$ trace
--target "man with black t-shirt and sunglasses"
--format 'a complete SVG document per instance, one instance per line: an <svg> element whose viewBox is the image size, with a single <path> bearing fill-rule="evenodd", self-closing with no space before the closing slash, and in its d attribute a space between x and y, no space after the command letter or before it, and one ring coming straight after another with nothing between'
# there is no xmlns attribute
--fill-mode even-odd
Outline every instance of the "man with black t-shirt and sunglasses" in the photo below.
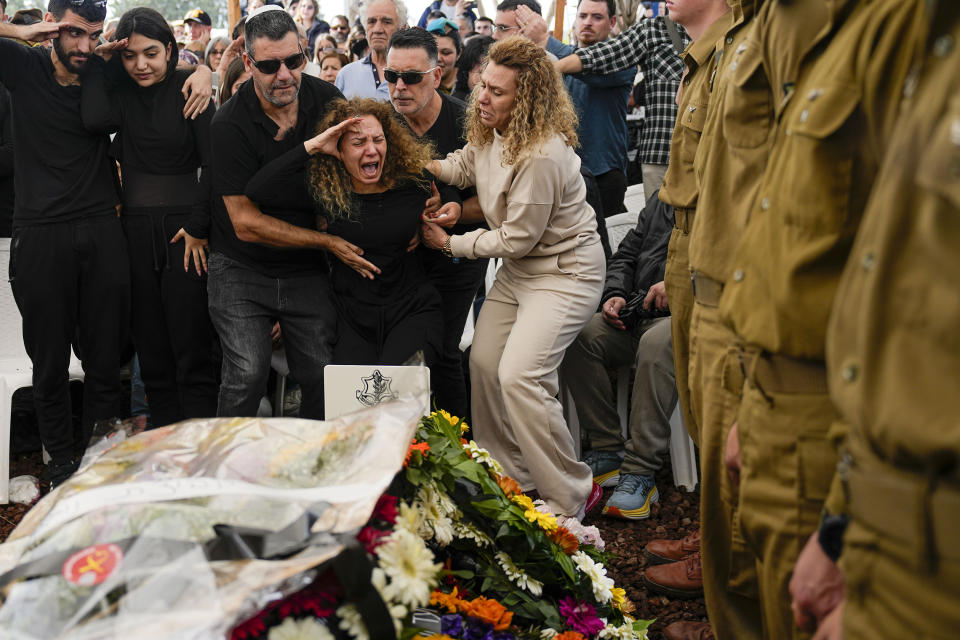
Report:
<svg viewBox="0 0 960 640"><path fill-rule="evenodd" d="M302 386L301 418L323 418L323 367L329 362L336 333L336 310L333 304L324 249L361 273L376 275L377 268L362 258L360 249L342 239L316 230L316 206L306 188L307 154L302 142L314 136L315 128L333 100L343 96L334 86L302 73L306 60L293 19L277 5L267 5L246 18L244 62L252 77L215 115L211 128L212 145L213 203L208 289L211 318L220 337L223 353L222 378L218 403L219 416L255 416L270 371L272 326L279 321L291 374ZM276 197L271 203L256 203L244 194L249 181L264 165L299 147L303 155L303 168L277 182Z"/></svg>

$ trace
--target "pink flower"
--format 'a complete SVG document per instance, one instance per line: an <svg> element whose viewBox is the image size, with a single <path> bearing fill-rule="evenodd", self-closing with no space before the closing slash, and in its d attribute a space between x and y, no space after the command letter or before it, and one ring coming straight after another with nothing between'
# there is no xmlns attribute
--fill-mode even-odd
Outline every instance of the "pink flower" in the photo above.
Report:
<svg viewBox="0 0 960 640"><path fill-rule="evenodd" d="M559 611L561 616L565 617L567 626L573 630L589 636L593 636L601 631L605 625L597 616L595 608L590 603L584 602L578 602L573 598L569 596L559 601Z"/></svg>

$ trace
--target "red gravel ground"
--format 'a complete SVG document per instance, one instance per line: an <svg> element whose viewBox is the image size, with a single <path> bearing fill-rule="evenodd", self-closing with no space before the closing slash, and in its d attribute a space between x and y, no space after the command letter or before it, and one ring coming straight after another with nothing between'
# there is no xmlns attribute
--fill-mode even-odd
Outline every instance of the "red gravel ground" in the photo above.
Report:
<svg viewBox="0 0 960 640"><path fill-rule="evenodd" d="M618 556L609 565L610 572L617 585L626 589L628 597L636 604L635 617L656 620L649 633L650 640L663 639L662 629L670 623L680 620L706 621L704 599L676 600L648 593L640 579L647 564L642 552L646 541L657 538L678 539L695 530L699 521L699 492L688 493L678 489L673 485L670 467L668 462L656 478L661 501L653 506L650 520L629 521L602 516L600 506L585 520L585 524L598 526L606 543L606 550ZM6 538L29 509L25 504L0 505L0 542ZM42 470L40 453L17 456L11 460L10 477L27 474L38 477ZM612 493L612 489L606 489L602 505Z"/></svg>

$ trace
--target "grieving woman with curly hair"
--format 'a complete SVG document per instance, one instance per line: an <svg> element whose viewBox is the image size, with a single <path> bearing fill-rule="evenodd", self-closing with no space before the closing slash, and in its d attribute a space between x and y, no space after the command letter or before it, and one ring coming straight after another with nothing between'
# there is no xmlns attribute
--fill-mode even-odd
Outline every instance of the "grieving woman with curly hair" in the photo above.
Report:
<svg viewBox="0 0 960 640"><path fill-rule="evenodd" d="M460 188L475 186L488 228L450 237L440 226L424 223L423 242L451 257L504 259L480 312L470 356L473 428L478 443L489 450L524 490L536 490L556 514L580 518L599 498L599 488L592 483L590 467L579 461L558 400L558 368L565 351L596 310L601 297L605 265L594 213L588 203L576 148L576 114L561 80L542 48L523 38L511 37L492 46L467 112L467 146L427 166L441 180Z"/></svg>
<svg viewBox="0 0 960 640"><path fill-rule="evenodd" d="M429 367L435 359L443 323L438 292L428 281L416 254L407 250L417 235L425 205L432 193L432 176L423 171L432 154L432 148L415 140L410 132L395 118L390 104L367 99L336 100L318 127L318 135L264 167L250 182L246 193L255 203L285 198L285 194L276 193L277 180L293 168L309 162L308 179L325 230L355 245L376 270L356 270L336 260L331 265L332 284L339 316L338 337L332 361L338 364L401 364L421 349ZM444 199L460 203L455 189L443 187Z"/></svg>

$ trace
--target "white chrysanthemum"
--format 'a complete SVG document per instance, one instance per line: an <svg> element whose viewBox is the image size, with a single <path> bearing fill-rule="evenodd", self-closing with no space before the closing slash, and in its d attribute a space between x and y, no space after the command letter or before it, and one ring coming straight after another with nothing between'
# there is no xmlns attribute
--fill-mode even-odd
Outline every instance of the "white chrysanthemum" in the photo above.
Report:
<svg viewBox="0 0 960 640"><path fill-rule="evenodd" d="M304 618L300 620L296 620L292 618L286 618L280 625L270 629L268 636L268 640L334 640L334 636L330 632L325 625L314 618Z"/></svg>
<svg viewBox="0 0 960 640"><path fill-rule="evenodd" d="M614 581L606 575L606 569L602 564L594 562L584 551L577 551L571 558L579 570L590 579L594 596L599 603L604 604L612 600L612 590L614 586Z"/></svg>
<svg viewBox="0 0 960 640"><path fill-rule="evenodd" d="M474 541L480 547L490 547L494 545L493 540L482 531L472 524L461 520L454 521L454 533L457 538Z"/></svg>
<svg viewBox="0 0 960 640"><path fill-rule="evenodd" d="M427 522L422 509L419 503L409 504L401 502L398 506L398 514L394 529L402 529L407 531L424 539L430 539L433 534L432 529Z"/></svg>
<svg viewBox="0 0 960 640"><path fill-rule="evenodd" d="M497 474L502 474L503 472L502 466L491 456L487 450L481 447L473 440L463 447L470 453L473 459L486 465Z"/></svg>
<svg viewBox="0 0 960 640"><path fill-rule="evenodd" d="M353 604L344 604L336 610L336 614L340 619L339 628L344 631L357 640L369 640L369 635L360 613Z"/></svg>
<svg viewBox="0 0 960 640"><path fill-rule="evenodd" d="M407 613L406 606L397 603L400 595L390 582L389 583L385 572L380 567L376 567L372 570L371 579L371 583L378 592L386 605L394 625L396 634L399 638Z"/></svg>
<svg viewBox="0 0 960 640"><path fill-rule="evenodd" d="M390 591L397 601L411 608L427 605L432 588L437 585L437 574L442 567L441 563L434 563L434 557L421 538L403 529L396 529L376 551L379 565L390 579Z"/></svg>
<svg viewBox="0 0 960 640"><path fill-rule="evenodd" d="M422 512L430 530L427 536L421 536L427 539L434 538L442 546L446 546L452 542L454 535L453 521L451 517L457 514L457 509L454 503L445 493L438 490L433 483L423 485L419 488L416 501Z"/></svg>
<svg viewBox="0 0 960 640"><path fill-rule="evenodd" d="M530 576L526 571L516 565L507 553L501 551L495 554L495 558L509 580L519 587L528 591L535 597L539 597L542 593L543 583Z"/></svg>
<svg viewBox="0 0 960 640"><path fill-rule="evenodd" d="M599 632L597 636L599 640L647 640L647 631L645 630L640 634L634 631L631 624L628 622L618 627L609 623Z"/></svg>
<svg viewBox="0 0 960 640"><path fill-rule="evenodd" d="M558 635L558 631L554 629L550 628L545 628L540 631L540 638L543 640L550 640Z"/></svg>

